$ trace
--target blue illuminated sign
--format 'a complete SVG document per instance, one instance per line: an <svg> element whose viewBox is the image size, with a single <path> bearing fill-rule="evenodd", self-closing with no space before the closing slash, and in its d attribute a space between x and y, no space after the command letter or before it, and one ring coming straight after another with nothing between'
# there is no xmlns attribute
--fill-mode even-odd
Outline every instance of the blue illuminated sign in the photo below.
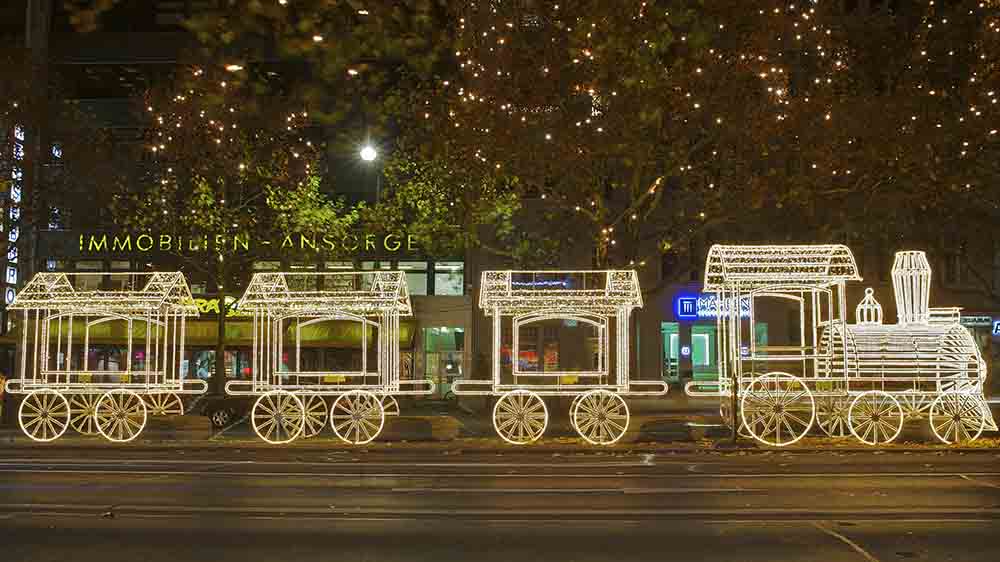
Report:
<svg viewBox="0 0 1000 562"><path fill-rule="evenodd" d="M702 293L694 295L677 295L674 299L674 310L676 318L682 320L715 319L719 317L721 307L723 313L728 313L728 306L720 306L721 300L713 293ZM742 298L739 309L741 318L750 318L750 298Z"/></svg>
<svg viewBox="0 0 1000 562"><path fill-rule="evenodd" d="M995 337L1000 337L1000 321L994 321L993 326L992 335Z"/></svg>
<svg viewBox="0 0 1000 562"><path fill-rule="evenodd" d="M684 297L678 296L675 300L675 311L677 319L688 319L692 320L698 318L697 311L697 297Z"/></svg>

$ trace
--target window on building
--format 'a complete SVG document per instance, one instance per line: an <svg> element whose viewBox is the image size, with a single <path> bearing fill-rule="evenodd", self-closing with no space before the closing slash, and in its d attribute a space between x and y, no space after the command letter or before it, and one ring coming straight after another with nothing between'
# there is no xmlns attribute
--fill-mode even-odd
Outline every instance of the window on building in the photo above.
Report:
<svg viewBox="0 0 1000 562"><path fill-rule="evenodd" d="M428 266L427 262L419 261L402 261L398 263L398 269L405 272L408 288L411 295L428 295Z"/></svg>
<svg viewBox="0 0 1000 562"><path fill-rule="evenodd" d="M79 261L75 262L75 269L79 271L101 271L103 268L103 262L96 260L89 260L87 261Z"/></svg>
<svg viewBox="0 0 1000 562"><path fill-rule="evenodd" d="M131 266L129 261L125 260L114 260L110 262L110 270L129 270Z"/></svg>
<svg viewBox="0 0 1000 562"><path fill-rule="evenodd" d="M325 269L334 271L343 270L353 270L354 266L353 262L347 261L327 261L324 265Z"/></svg>
<svg viewBox="0 0 1000 562"><path fill-rule="evenodd" d="M449 261L447 262L434 262L434 295L464 295L464 262L458 261Z"/></svg>
<svg viewBox="0 0 1000 562"><path fill-rule="evenodd" d="M252 268L256 271L276 271L280 270L281 266L280 261L255 261Z"/></svg>

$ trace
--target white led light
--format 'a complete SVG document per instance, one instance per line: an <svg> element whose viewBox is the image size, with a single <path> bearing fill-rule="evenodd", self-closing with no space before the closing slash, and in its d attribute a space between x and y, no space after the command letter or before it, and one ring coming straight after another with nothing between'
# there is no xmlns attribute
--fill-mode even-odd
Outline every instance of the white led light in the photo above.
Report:
<svg viewBox="0 0 1000 562"><path fill-rule="evenodd" d="M382 430L386 416L400 414L394 395L427 395L434 392L434 384L426 379L400 381L399 318L413 314L404 271L377 271L297 272L264 272L255 274L236 307L252 319L252 380L233 380L226 384L226 394L258 396L251 413L253 427L260 438L271 444L288 443L301 436L310 437L319 433L328 421L335 434L346 442L357 445L372 442ZM306 369L302 364L302 329L329 321L352 322L360 335L361 355L359 368L338 371ZM369 365L369 334L376 338L375 365Z"/></svg>
<svg viewBox="0 0 1000 562"><path fill-rule="evenodd" d="M621 439L629 425L629 411L623 396L653 396L666 394L668 386L660 381L632 381L629 375L630 313L643 304L637 273L630 270L602 270L598 271L485 271L482 275L479 306L493 321L493 362L491 379L473 379L456 381L452 388L456 395L500 396L493 410L494 427L501 438L512 444L526 444L536 441L544 432L548 422L548 410L543 400L544 396L573 397L569 418L574 428L585 441L598 445L610 445ZM596 367L590 370L576 371L560 370L539 372L522 370L515 358L510 373L501 372L502 322L508 317L512 330L512 358L519 357L521 325L550 320L570 321L590 325L596 335ZM614 354L610 348L614 333Z"/></svg>
<svg viewBox="0 0 1000 562"><path fill-rule="evenodd" d="M690 395L716 395L731 403L735 389L739 398L741 431L766 444L783 447L799 441L815 422L829 436L846 436L848 431L863 443L878 446L895 440L906 419L928 417L933 433L944 443L974 440L986 429L997 430L983 393L987 367L970 332L960 324L959 308L929 308L931 269L923 251L897 252L892 274L899 324L884 324L882 308L869 288L855 310L855 324L847 324L846 283L861 280L851 251L843 245L785 246L715 246L710 249L706 262L704 290L715 292L722 302L750 302L749 317L741 317L736 306L724 307L727 313L718 316L720 374L717 383L691 382L685 388ZM751 336L760 307L779 304L799 319L796 345L766 345Z"/></svg>
<svg viewBox="0 0 1000 562"><path fill-rule="evenodd" d="M111 441L130 442L140 434L147 421L147 408L155 415L174 415L184 413L180 395L205 393L207 386L203 380L183 380L181 369L184 347L186 319L199 314L183 274L178 272L160 273L116 273L38 273L14 298L8 309L22 311L22 329L19 358L19 375L7 382L6 391L26 395L19 412L19 423L25 434L36 441L51 441L62 435L69 426L83 434L99 433ZM93 328L111 322L122 322L126 335L126 359L124 368L117 370L91 369L89 350ZM134 369L133 360L141 353L142 366Z"/></svg>

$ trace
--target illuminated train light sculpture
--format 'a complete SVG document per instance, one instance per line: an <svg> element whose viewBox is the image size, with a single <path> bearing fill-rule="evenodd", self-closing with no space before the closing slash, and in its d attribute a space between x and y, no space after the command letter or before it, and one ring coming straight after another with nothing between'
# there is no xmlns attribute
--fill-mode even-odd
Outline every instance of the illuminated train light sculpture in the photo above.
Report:
<svg viewBox="0 0 1000 562"><path fill-rule="evenodd" d="M482 275L479 306L492 321L493 342L492 379L456 381L453 388L456 395L500 396L493 409L493 425L500 437L511 444L528 444L540 438L548 425L548 409L542 397L574 397L570 409L570 420L577 433L590 444L605 445L617 442L627 431L630 416L624 395L665 395L668 387L662 381L629 381L629 318L633 309L642 306L642 297L636 273L632 271L485 271ZM589 326L594 334L594 363L587 370L526 370L520 365L521 327L548 320L561 320ZM504 321L510 317L511 360L509 371L503 365L502 353ZM609 346L614 340L614 355Z"/></svg>
<svg viewBox="0 0 1000 562"><path fill-rule="evenodd" d="M182 415L184 408L180 395L205 393L205 381L184 379L181 369L184 347L186 319L199 314L182 273L38 273L16 297L8 309L22 312L19 377L7 381L6 391L25 395L18 410L18 421L24 433L33 440L45 442L57 439L70 427L82 434L100 434L114 443L134 440L146 426L147 415ZM109 357L93 366L89 351L90 345L117 327L126 335L127 353L112 367Z"/></svg>
<svg viewBox="0 0 1000 562"><path fill-rule="evenodd" d="M969 331L960 324L959 308L929 308L931 269L923 251L897 252L891 272L899 323L884 324L881 307L870 288L855 310L855 324L847 323L845 283L861 280L851 251L843 245L789 246L714 246L710 249L706 262L704 290L718 293L721 304L750 300L750 316L741 318L736 306L722 306L717 320L720 374L718 383L690 382L685 389L691 396L719 395L722 399L721 413L728 422L734 398L738 399L740 432L768 445L787 446L804 437L815 424L827 435L841 437L850 434L869 446L892 442L900 434L905 419L927 417L934 435L945 444L975 440L985 430L997 429L983 392L987 368ZM751 335L756 317L781 308L799 320L797 336L790 345L759 345Z"/></svg>
<svg viewBox="0 0 1000 562"><path fill-rule="evenodd" d="M411 305L404 271L353 272L327 273L256 273L236 306L252 316L252 381L236 380L226 383L226 394L259 396L251 411L252 426L259 437L268 443L281 444L318 434L328 421L335 434L346 442L357 445L372 442L382 430L386 416L400 414L396 395L427 395L433 393L434 384L427 380L400 381L399 317L412 315ZM361 356L356 368L340 371L302 369L302 332L323 323L351 321L360 334ZM376 344L370 350L369 335Z"/></svg>

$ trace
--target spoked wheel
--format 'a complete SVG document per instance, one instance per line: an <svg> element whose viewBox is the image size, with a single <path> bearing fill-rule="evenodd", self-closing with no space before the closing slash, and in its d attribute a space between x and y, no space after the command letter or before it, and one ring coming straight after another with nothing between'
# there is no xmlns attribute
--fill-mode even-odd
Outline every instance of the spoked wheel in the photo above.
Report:
<svg viewBox="0 0 1000 562"><path fill-rule="evenodd" d="M949 444L975 441L984 430L986 423L981 401L978 397L955 391L950 391L942 394L935 399L930 408L930 422L931 428L937 438L944 443Z"/></svg>
<svg viewBox="0 0 1000 562"><path fill-rule="evenodd" d="M261 439L270 444L283 444L291 442L301 435L305 425L305 416L303 402L292 393L284 390L272 390L259 397L252 408L251 419L254 430Z"/></svg>
<svg viewBox="0 0 1000 562"><path fill-rule="evenodd" d="M385 422L385 412L380 398L371 392L360 390L352 390L338 397L333 404L330 415L331 426L338 437L350 444L359 445L371 442L380 434Z"/></svg>
<svg viewBox="0 0 1000 562"><path fill-rule="evenodd" d="M63 435L69 425L70 417L70 408L68 402L59 392L49 389L42 389L31 392L23 399L18 411L20 425L25 435L35 441L44 442L52 441Z"/></svg>
<svg viewBox="0 0 1000 562"><path fill-rule="evenodd" d="M494 426L499 436L509 443L518 445L531 443L539 439L547 427L548 417L547 407L539 395L531 391L518 389L504 394L499 399L493 409L493 416Z"/></svg>
<svg viewBox="0 0 1000 562"><path fill-rule="evenodd" d="M625 434L629 424L630 416L629 410L623 398L618 394L605 390L593 390L582 395L579 401L575 401L571 419L574 427L580 436L589 443L596 445L609 445L615 443Z"/></svg>
<svg viewBox="0 0 1000 562"><path fill-rule="evenodd" d="M94 435L99 434L96 423L96 407L100 395L96 394L75 394L70 396L69 400L70 412L70 424L73 429L79 433L85 435Z"/></svg>
<svg viewBox="0 0 1000 562"><path fill-rule="evenodd" d="M328 407L325 399L321 396L310 392L300 395L300 400L302 401L305 414L305 418L303 430L303 437L312 437L320 433L326 424L328 415Z"/></svg>
<svg viewBox="0 0 1000 562"><path fill-rule="evenodd" d="M107 439L114 442L129 442L136 438L141 432L147 422L147 408L141 397L135 392L125 389L115 389L104 394L97 402L95 417L98 431Z"/></svg>
<svg viewBox="0 0 1000 562"><path fill-rule="evenodd" d="M893 442L901 431L904 419L903 409L897 399L887 392L876 390L861 393L853 400L848 413L851 433L858 439L864 443L875 446Z"/></svg>
<svg viewBox="0 0 1000 562"><path fill-rule="evenodd" d="M184 414L184 406L180 396L174 393L159 393L147 395L144 399L149 409L149 413L154 416L171 416Z"/></svg>
<svg viewBox="0 0 1000 562"><path fill-rule="evenodd" d="M822 431L827 435L831 437L845 437L850 435L850 425L848 419L848 415L850 404L846 397L832 396L824 396L816 399L816 409L817 423Z"/></svg>
<svg viewBox="0 0 1000 562"><path fill-rule="evenodd" d="M397 399L390 395L385 395L381 398L381 402L385 416L400 416L400 408Z"/></svg>
<svg viewBox="0 0 1000 562"><path fill-rule="evenodd" d="M784 373L768 373L752 380L748 388L744 391L741 401L741 420L752 437L763 443L774 446L785 446L793 444L806 435L813 423L815 416L815 406L813 396L802 380L797 377Z"/></svg>

